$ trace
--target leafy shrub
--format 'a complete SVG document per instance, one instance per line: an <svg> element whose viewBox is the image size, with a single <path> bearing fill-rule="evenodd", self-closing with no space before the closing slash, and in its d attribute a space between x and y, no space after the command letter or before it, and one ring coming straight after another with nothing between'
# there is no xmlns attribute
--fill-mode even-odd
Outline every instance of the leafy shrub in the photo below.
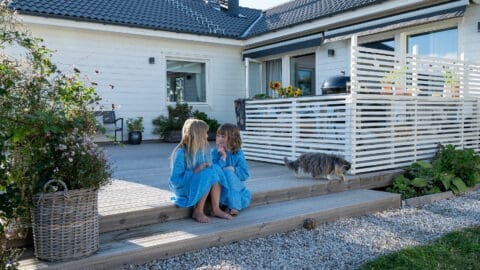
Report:
<svg viewBox="0 0 480 270"><path fill-rule="evenodd" d="M439 150L434 160L430 163L423 161L418 161L413 163L407 167L404 174L396 177L391 187L387 188L387 191L402 194L402 198L406 198L442 192L450 190L457 194L458 193L466 191L468 186L472 186L479 182L480 162L479 156L471 149L456 150L453 145L447 145Z"/></svg>
<svg viewBox="0 0 480 270"><path fill-rule="evenodd" d="M164 140L170 131L180 131L182 128L184 123L188 118L193 117L205 121L209 127L210 131L216 132L216 131L220 125L217 120L211 118L205 113L197 110L192 113L192 107L185 103L183 104L177 103L175 107L172 106L168 106L168 116L164 116L162 115L152 120L152 122L155 127L153 133L153 134L160 135Z"/></svg>
<svg viewBox="0 0 480 270"><path fill-rule="evenodd" d="M473 149L456 150L453 145L448 145L441 148L434 161L433 160L433 164L436 170L447 173L457 176L462 179L468 187L474 186L478 182L480 182L480 156L476 155Z"/></svg>
<svg viewBox="0 0 480 270"><path fill-rule="evenodd" d="M158 135L163 138L168 132L181 130L185 121L192 116L192 107L186 103L182 104L178 102L175 107L169 105L167 108L168 110L168 117L162 115L152 120L152 122L155 127L152 133Z"/></svg>
<svg viewBox="0 0 480 270"><path fill-rule="evenodd" d="M64 181L69 189L88 188L96 188L108 183L111 171L105 156L101 150L93 141L97 126L93 110L100 100L93 87L88 86L80 80L79 69L74 69L75 74L67 75L59 71L50 59L51 51L43 46L40 39L31 37L29 33L19 28L13 15L6 5L6 1L0 1L0 50L12 46L23 50L25 58L12 57L0 52L0 208L1 217L7 220L6 224L10 223L20 216L28 219L33 195L41 191L45 183L53 178ZM0 239L5 233L3 221L0 227ZM15 253L11 253L6 257L12 257Z"/></svg>
<svg viewBox="0 0 480 270"><path fill-rule="evenodd" d="M143 117L139 117L135 118L128 118L126 122L127 123L127 127L129 132L135 132L133 131L143 132L144 130L143 121Z"/></svg>
<svg viewBox="0 0 480 270"><path fill-rule="evenodd" d="M213 119L214 118L209 118L207 114L203 112L197 110L193 113L193 117L194 117L205 122L206 122L209 127L209 131L212 132L216 132L220 125L217 120Z"/></svg>

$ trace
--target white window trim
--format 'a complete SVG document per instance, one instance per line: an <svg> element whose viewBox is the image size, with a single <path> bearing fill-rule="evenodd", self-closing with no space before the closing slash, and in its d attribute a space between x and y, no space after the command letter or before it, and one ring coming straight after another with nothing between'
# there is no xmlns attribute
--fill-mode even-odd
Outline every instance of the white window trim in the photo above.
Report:
<svg viewBox="0 0 480 270"><path fill-rule="evenodd" d="M302 50L296 51L292 54L286 55L287 60L282 62L282 84L285 88L285 86L291 85L290 70L291 62L291 58L294 57L303 55L312 54L314 55L314 65L315 73L314 71L315 81L315 88L314 95L317 95L318 91L317 85L318 85L317 73L318 71L318 51L320 47L321 46L318 46L314 48L309 48ZM283 72L283 67L285 67L285 69L286 73ZM283 62L287 63L283 66Z"/></svg>
<svg viewBox="0 0 480 270"><path fill-rule="evenodd" d="M395 50L398 54L402 52L406 53L407 45L407 36L414 35L428 32L439 31L451 28L458 28L458 57L460 57L463 51L462 44L462 37L461 33L462 29L461 18L452 18L447 20L428 23L410 27L398 29L391 31L369 35L359 37L359 46L364 43L384 40L393 38L395 42Z"/></svg>
<svg viewBox="0 0 480 270"><path fill-rule="evenodd" d="M211 100L210 95L211 91L209 91L210 87L210 65L211 59L209 58L198 57L170 56L166 55L164 58L164 66L165 66L163 74L164 80L164 86L165 92L164 94L167 106L170 105L174 106L177 102L173 101L169 101L167 85L167 61L179 61L190 62L201 63L205 64L205 102L193 102L185 101L190 105L198 106L202 106L209 105L209 101Z"/></svg>

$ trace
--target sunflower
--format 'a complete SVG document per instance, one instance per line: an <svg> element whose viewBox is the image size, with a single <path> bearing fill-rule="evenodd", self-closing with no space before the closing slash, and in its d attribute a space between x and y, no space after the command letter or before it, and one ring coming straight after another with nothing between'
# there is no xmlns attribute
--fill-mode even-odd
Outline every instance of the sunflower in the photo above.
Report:
<svg viewBox="0 0 480 270"><path fill-rule="evenodd" d="M282 90L281 89L281 83L277 81L273 83L273 84L274 87L272 87L278 91Z"/></svg>
<svg viewBox="0 0 480 270"><path fill-rule="evenodd" d="M302 95L302 93L301 88L297 88L294 93L294 96L297 97Z"/></svg>
<svg viewBox="0 0 480 270"><path fill-rule="evenodd" d="M287 96L291 96L293 93L293 87L291 86L289 86L286 88L286 92Z"/></svg>

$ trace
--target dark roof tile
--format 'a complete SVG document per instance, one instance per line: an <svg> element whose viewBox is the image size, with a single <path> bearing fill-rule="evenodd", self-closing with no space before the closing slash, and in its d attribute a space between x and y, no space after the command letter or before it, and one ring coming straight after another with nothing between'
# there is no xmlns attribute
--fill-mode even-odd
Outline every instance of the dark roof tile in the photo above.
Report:
<svg viewBox="0 0 480 270"><path fill-rule="evenodd" d="M21 13L40 16L67 18L109 24L121 25L160 30L233 38L239 39L263 34L324 17L382 2L386 0L298 0L289 2L264 11L261 19L256 22L261 13L261 10L240 7L240 12L242 16L234 17L225 12L214 8L203 0L13 0L10 6ZM246 36L242 36L253 23L256 23L249 31Z"/></svg>
<svg viewBox="0 0 480 270"><path fill-rule="evenodd" d="M263 16L255 26L251 30L248 35L249 37L259 35L289 27L306 22L334 15L340 13L379 3L386 0L297 0L295 1L291 1L264 11Z"/></svg>
<svg viewBox="0 0 480 270"><path fill-rule="evenodd" d="M234 17L223 11L218 10L207 4L202 0L13 0L10 6L21 13L40 16L68 18L109 24L115 24L128 26L133 25L144 28L216 36L234 38L241 38L242 34L250 27L261 14L260 10L240 7L240 12L242 16Z"/></svg>

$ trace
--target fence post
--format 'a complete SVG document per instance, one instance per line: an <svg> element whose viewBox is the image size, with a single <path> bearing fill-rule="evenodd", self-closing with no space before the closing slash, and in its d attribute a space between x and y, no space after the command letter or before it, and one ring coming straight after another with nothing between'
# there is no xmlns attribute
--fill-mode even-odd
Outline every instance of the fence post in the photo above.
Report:
<svg viewBox="0 0 480 270"><path fill-rule="evenodd" d="M291 104L292 115L291 113L292 128L291 133L292 137L291 156L292 159L296 158L296 144L297 138L296 140L297 134L297 123L298 125L297 116L297 104L296 99L292 99Z"/></svg>
<svg viewBox="0 0 480 270"><path fill-rule="evenodd" d="M356 173L356 162L355 158L356 148L356 98L358 91L357 64L357 52L358 38L356 34L353 34L351 39L350 50L351 55L350 56L350 95L347 99L345 104L346 108L345 112L346 116L345 131L345 157L350 159L351 165L350 174L355 175Z"/></svg>

